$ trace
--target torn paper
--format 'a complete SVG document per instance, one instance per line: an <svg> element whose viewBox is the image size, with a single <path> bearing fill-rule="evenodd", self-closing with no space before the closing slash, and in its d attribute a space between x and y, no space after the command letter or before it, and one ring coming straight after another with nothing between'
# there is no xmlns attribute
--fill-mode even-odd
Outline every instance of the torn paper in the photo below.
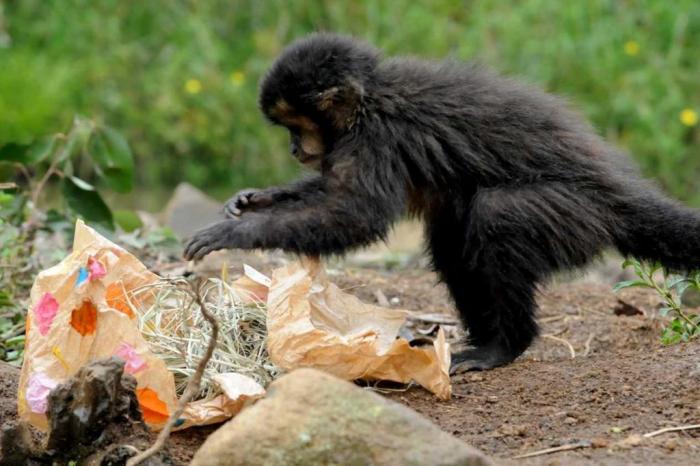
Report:
<svg viewBox="0 0 700 466"><path fill-rule="evenodd" d="M159 279L132 255L101 236L79 220L76 225L73 251L57 265L39 274L32 288L27 319L26 346L18 393L18 409L21 418L42 429L46 429L47 396L50 390L70 377L87 362L116 355L126 362L125 371L135 377L138 383L136 393L145 421L156 430L165 423L176 406L177 400L174 378L164 362L154 354L138 329L134 310L148 305L149 293L142 291ZM253 380L243 375L221 374L219 382L223 392L216 399L191 403L177 424L179 428L222 421L232 416L249 400L262 396L264 389Z"/></svg>
<svg viewBox="0 0 700 466"><path fill-rule="evenodd" d="M406 320L407 311L384 308L364 303L354 296L344 292L328 281L318 262L306 261L302 264L294 263L274 271L268 297L268 351L273 362L285 371L300 367L312 367L323 370L344 379L384 380L407 383L413 380L443 399L449 399L451 395L449 372L450 360L449 346L441 328L432 347L411 347L406 339L397 337L400 328Z"/></svg>

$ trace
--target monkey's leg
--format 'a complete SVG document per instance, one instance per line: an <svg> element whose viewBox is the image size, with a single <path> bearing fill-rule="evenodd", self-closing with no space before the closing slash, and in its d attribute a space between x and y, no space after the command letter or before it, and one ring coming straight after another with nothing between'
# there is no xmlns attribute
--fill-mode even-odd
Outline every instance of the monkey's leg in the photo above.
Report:
<svg viewBox="0 0 700 466"><path fill-rule="evenodd" d="M448 274L444 279L453 296L456 306L469 333L468 343L474 347L453 355L451 373L469 370L485 370L510 363L528 347L537 334L537 326L534 319L535 307L534 297L535 283L519 275L505 260L503 262L495 260L492 265L481 270L465 271L460 274Z"/></svg>
<svg viewBox="0 0 700 466"><path fill-rule="evenodd" d="M435 262L452 294L463 321L469 332L469 343L476 347L454 355L453 370L487 369L509 363L525 351L537 334L537 327L534 317L536 307L535 296L537 285L556 271L583 265L611 241L602 210L580 191L560 183L551 183L512 188L494 188L480 190L473 198L465 216L465 221L454 223L452 231L462 231L461 242L454 236L442 239L440 247L432 246ZM457 264L455 253L461 254L462 264Z"/></svg>
<svg viewBox="0 0 700 466"><path fill-rule="evenodd" d="M479 256L492 241L487 239L483 248L479 242L485 239L479 237L475 222L479 219L473 215L469 206L455 202L435 213L428 223L427 233L434 267L449 290L465 327L469 332L469 343L475 347L453 355L453 369L466 370L485 370L511 362L527 347L537 333L533 317L533 284L514 271L504 276L512 266L508 260L503 264L493 262L484 267L479 264ZM517 331L512 332L502 323L517 327Z"/></svg>

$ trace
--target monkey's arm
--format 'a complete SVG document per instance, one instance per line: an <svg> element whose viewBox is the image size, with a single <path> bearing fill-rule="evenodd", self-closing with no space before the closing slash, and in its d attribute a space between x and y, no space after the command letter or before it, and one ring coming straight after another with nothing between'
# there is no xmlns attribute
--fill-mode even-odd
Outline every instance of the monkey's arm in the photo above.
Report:
<svg viewBox="0 0 700 466"><path fill-rule="evenodd" d="M186 247L184 256L189 260L196 260L215 250L230 248L247 249L261 248L266 249L280 248L287 251L310 255L324 255L341 253L351 248L366 245L385 236L392 223L405 211L405 196L402 187L376 178L371 174L359 172L349 180L341 181L333 177L322 177L318 179L316 189L312 191L304 191L293 197L260 211L245 212L240 218L225 220L202 230L195 235ZM284 207L295 206L289 210Z"/></svg>
<svg viewBox="0 0 700 466"><path fill-rule="evenodd" d="M323 180L321 176L303 179L284 187L272 187L260 190L256 189L245 189L240 191L225 203L224 212L227 218L237 218L245 212L261 210L269 208L273 206L289 209L294 208L298 200L302 198L306 193L312 193L322 188Z"/></svg>

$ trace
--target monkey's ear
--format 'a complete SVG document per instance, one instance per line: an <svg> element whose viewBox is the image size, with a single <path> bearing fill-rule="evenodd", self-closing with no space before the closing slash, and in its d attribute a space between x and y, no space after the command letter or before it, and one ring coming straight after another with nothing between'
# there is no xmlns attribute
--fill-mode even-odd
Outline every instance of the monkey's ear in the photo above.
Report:
<svg viewBox="0 0 700 466"><path fill-rule="evenodd" d="M349 129L355 122L356 115L362 104L364 93L364 88L359 82L351 80L340 86L335 86L325 90L317 94L317 108L330 117L334 124L339 129Z"/></svg>

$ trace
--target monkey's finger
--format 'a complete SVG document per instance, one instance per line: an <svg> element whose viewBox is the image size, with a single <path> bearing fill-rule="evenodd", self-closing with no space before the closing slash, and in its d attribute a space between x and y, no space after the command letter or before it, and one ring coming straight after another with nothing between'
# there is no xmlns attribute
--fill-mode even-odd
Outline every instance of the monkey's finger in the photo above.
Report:
<svg viewBox="0 0 700 466"><path fill-rule="evenodd" d="M205 245L206 245L208 241L198 236L193 237L185 247L184 256L187 260L192 260L195 252Z"/></svg>
<svg viewBox="0 0 700 466"><path fill-rule="evenodd" d="M211 245L206 245L201 248L197 251L195 252L193 256L194 260L200 260L210 253L216 250L222 249L222 246L215 244L209 244Z"/></svg>
<svg viewBox="0 0 700 466"><path fill-rule="evenodd" d="M227 218L238 217L240 216L242 212L233 202L230 202L225 205L223 210L224 214Z"/></svg>
<svg viewBox="0 0 700 466"><path fill-rule="evenodd" d="M250 193L245 195L244 195L237 199L237 203L235 204L240 204L244 206L249 204L249 196L250 196L254 193Z"/></svg>
<svg viewBox="0 0 700 466"><path fill-rule="evenodd" d="M192 255L194 251L195 241L194 239L187 244L183 253L183 257L187 260L192 260Z"/></svg>

